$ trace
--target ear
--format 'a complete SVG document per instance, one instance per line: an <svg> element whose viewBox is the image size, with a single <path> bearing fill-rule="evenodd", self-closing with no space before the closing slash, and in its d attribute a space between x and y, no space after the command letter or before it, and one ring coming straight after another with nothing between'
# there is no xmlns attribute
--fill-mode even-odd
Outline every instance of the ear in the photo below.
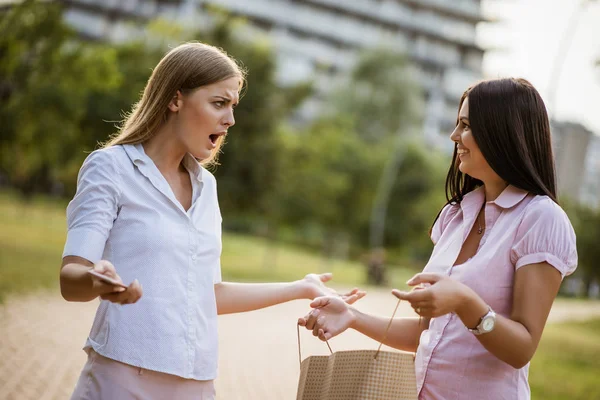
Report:
<svg viewBox="0 0 600 400"><path fill-rule="evenodd" d="M182 106L183 96L180 90L177 90L176 94L175 94L171 100L171 101L168 106L169 110L176 113L180 110L181 106Z"/></svg>

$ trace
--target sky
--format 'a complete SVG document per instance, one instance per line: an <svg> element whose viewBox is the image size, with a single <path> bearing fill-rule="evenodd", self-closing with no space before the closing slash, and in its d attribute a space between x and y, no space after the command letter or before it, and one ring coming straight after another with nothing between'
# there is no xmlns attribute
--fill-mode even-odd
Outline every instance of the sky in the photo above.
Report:
<svg viewBox="0 0 600 400"><path fill-rule="evenodd" d="M497 22L479 24L478 30L478 42L484 49L488 49L484 57L483 66L484 77L491 78L506 76L518 76L528 79L539 91L544 99L552 117L558 120L566 120L579 123L600 136L600 65L595 65L596 60L600 60L600 0L482 0L483 15ZM567 51L558 57L561 38L572 38L563 42L568 44ZM559 79L550 80L553 68L560 65L562 64ZM575 28L570 31L569 25ZM576 20L576 24L569 23Z"/></svg>

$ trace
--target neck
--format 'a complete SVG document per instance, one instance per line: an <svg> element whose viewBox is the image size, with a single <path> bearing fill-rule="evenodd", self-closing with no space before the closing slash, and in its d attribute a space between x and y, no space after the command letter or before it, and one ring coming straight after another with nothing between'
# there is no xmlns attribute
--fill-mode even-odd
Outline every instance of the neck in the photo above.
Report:
<svg viewBox="0 0 600 400"><path fill-rule="evenodd" d="M150 157L160 171L164 174L175 174L180 170L183 159L187 152L173 139L175 135L172 129L166 123L152 138L143 143L144 151L148 157Z"/></svg>
<svg viewBox="0 0 600 400"><path fill-rule="evenodd" d="M508 185L508 183L504 181L495 181L493 182L484 182L485 198L486 202L495 200L504 190Z"/></svg>

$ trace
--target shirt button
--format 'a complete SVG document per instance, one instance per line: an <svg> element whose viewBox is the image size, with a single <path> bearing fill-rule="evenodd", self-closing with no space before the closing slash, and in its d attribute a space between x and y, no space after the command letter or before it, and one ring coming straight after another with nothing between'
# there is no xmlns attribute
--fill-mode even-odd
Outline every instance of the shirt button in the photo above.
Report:
<svg viewBox="0 0 600 400"><path fill-rule="evenodd" d="M197 258L195 254L191 256L192 261L196 261Z"/></svg>

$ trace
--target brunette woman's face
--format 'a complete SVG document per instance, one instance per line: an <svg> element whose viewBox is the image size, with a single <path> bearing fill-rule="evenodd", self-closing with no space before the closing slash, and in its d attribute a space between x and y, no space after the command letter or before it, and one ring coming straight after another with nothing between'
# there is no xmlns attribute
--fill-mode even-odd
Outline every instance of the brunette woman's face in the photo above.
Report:
<svg viewBox="0 0 600 400"><path fill-rule="evenodd" d="M472 132L469 117L469 100L467 96L464 101L459 112L458 123L455 129L450 136L451 140L456 143L457 155L459 162L459 170L465 174L485 182L491 179L497 180L500 179L490 166L481 152L476 142Z"/></svg>

